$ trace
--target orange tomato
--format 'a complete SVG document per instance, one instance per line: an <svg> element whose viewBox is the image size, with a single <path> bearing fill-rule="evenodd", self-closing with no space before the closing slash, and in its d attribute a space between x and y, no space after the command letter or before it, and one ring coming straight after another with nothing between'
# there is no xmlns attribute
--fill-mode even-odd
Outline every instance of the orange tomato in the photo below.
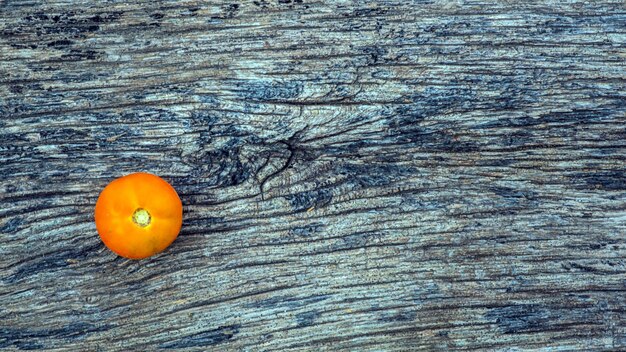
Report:
<svg viewBox="0 0 626 352"><path fill-rule="evenodd" d="M95 207L95 220L97 230L102 240L107 247L118 255L132 259L141 259L151 256L164 250L175 240L180 231L182 223L182 202L173 187L160 177L146 173L134 173L117 179L108 184L100 194Z"/></svg>

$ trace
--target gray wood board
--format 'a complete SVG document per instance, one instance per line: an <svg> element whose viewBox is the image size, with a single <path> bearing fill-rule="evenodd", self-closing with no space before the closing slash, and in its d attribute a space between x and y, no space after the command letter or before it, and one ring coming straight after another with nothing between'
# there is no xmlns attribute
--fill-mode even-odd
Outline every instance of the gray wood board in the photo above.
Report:
<svg viewBox="0 0 626 352"><path fill-rule="evenodd" d="M225 351L352 351L543 350L585 351L626 350L626 3L622 1L295 1L165 1L1 0L0 9L0 350L39 349L50 351L208 350ZM105 249L96 232L92 213L100 190L112 179L139 170L164 176L179 192L185 208L183 231L168 251L144 261L125 260Z"/></svg>

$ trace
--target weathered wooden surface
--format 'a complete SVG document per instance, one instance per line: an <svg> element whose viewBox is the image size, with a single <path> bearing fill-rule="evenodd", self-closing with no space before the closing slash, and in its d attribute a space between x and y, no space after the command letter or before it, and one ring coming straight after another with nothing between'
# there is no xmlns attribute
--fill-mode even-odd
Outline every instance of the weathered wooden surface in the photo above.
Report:
<svg viewBox="0 0 626 352"><path fill-rule="evenodd" d="M39 349L50 351L115 351L172 349L233 351L350 350L358 351L537 350L626 350L626 6L624 1L328 1L147 1L1 0L0 13L0 350ZM182 236L163 254L145 261L127 261L106 250L97 237L92 212L99 192L113 178L139 170L161 175L177 187L186 209Z"/></svg>

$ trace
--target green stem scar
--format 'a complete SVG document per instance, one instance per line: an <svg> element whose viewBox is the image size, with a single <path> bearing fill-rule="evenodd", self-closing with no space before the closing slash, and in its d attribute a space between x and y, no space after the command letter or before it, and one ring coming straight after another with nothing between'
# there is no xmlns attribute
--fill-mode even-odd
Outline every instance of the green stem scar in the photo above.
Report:
<svg viewBox="0 0 626 352"><path fill-rule="evenodd" d="M149 225L151 221L151 217L150 213L146 210L142 208L137 208L139 209L136 209L132 216L132 219L135 224L141 227L145 227Z"/></svg>

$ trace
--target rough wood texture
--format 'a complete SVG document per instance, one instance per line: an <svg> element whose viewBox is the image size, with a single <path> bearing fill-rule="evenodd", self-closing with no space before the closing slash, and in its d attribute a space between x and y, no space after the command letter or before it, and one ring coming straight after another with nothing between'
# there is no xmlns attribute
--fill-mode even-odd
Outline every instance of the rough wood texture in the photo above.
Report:
<svg viewBox="0 0 626 352"><path fill-rule="evenodd" d="M374 351L521 350L595 351L626 350L626 4L622 1L459 1L412 0L349 1L263 0L227 3L220 1L166 1L0 0L0 350L39 349L50 351L208 350L225 351ZM117 257L101 245L93 221L93 208L100 190L113 178L136 171L154 172L173 183L185 205L184 227L178 240L163 254L149 260L131 261Z"/></svg>

